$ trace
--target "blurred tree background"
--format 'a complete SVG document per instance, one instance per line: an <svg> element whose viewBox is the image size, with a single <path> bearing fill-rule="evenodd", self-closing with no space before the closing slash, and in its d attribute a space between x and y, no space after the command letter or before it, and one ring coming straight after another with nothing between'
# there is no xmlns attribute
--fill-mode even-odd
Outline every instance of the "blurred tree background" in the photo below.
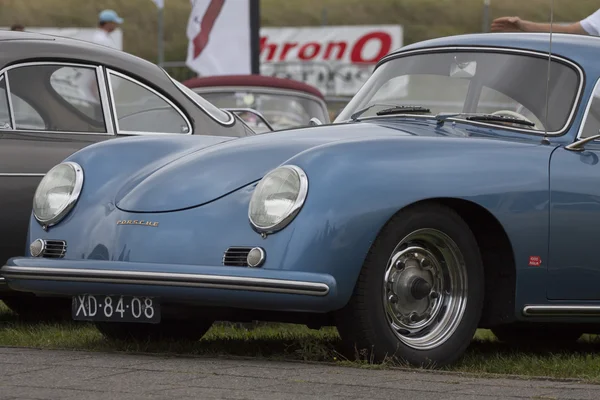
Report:
<svg viewBox="0 0 600 400"><path fill-rule="evenodd" d="M483 28L483 0L260 0L262 26L305 26L326 24L332 25L383 24L400 24L404 26L404 44L436 37L455 34L481 32ZM95 27L98 11L107 8L115 9L125 20L123 28L124 50L154 62L157 62L157 12L155 4L150 0L0 0L0 26L9 26L14 23L20 23L30 27ZM165 61L185 61L187 48L186 27L191 6L189 0L165 0L164 18L165 22ZM539 22L549 22L551 0L491 0L490 19L507 15L514 15ZM581 20L600 7L598 0L555 0L554 22L571 22Z"/></svg>

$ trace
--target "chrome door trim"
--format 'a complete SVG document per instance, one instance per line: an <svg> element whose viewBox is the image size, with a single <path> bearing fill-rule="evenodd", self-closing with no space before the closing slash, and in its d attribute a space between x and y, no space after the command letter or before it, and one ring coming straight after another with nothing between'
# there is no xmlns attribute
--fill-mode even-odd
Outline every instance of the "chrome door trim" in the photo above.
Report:
<svg viewBox="0 0 600 400"><path fill-rule="evenodd" d="M97 66L96 70L97 82L99 88L99 92L104 120L107 132L106 134L115 135L115 127L113 121L112 113L109 102L107 84L106 85L107 78L105 74L105 68L102 66Z"/></svg>
<svg viewBox="0 0 600 400"><path fill-rule="evenodd" d="M524 307L522 312L524 316L532 317L535 316L551 316L555 317L560 316L600 316L600 305L528 305Z"/></svg>
<svg viewBox="0 0 600 400"><path fill-rule="evenodd" d="M100 77L97 72L99 67L98 65L91 64L83 62L73 62L51 61L37 61L35 62L25 62L8 66L0 70L0 75L5 74L9 108L10 108L12 131L16 132L37 133L67 134L78 135L114 135L114 133L109 133L109 127L106 125L106 132L102 132L60 131L39 130L21 129L17 129L14 119L14 113L11 96L10 95L10 88L8 72L13 69L24 67L44 65L49 66L57 65L91 69L96 70L96 74L99 82ZM105 124L107 124L106 117L105 119Z"/></svg>

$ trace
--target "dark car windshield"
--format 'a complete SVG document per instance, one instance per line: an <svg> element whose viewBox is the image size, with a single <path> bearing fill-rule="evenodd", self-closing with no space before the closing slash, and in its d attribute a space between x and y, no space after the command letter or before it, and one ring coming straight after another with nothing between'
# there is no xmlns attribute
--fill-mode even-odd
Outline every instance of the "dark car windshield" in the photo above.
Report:
<svg viewBox="0 0 600 400"><path fill-rule="evenodd" d="M406 105L427 107L431 112L430 116L442 113L483 113L523 118L535 123L534 127L522 126L518 129L545 131L546 127L549 133L561 131L569 122L579 90L580 76L574 67L558 61L552 61L548 83L548 57L532 55L526 53L445 51L411 55L392 59L379 67L334 122L348 121L353 113L374 104L395 105ZM382 107L371 107L361 118L376 116ZM546 86L549 90L548 118L546 123Z"/></svg>

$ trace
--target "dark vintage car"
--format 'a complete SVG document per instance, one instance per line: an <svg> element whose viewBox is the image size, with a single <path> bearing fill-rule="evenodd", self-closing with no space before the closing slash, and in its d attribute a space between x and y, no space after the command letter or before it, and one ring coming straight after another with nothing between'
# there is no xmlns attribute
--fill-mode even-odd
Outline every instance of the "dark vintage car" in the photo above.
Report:
<svg viewBox="0 0 600 400"><path fill-rule="evenodd" d="M279 130L309 125L311 119L316 118L322 123L329 123L331 119L327 105L322 94L317 88L299 81L275 77L258 75L223 75L192 78L182 83L218 107L239 110L238 115L254 130L260 133L268 131L269 127L252 112L243 112L244 108L259 112L274 130Z"/></svg>
<svg viewBox="0 0 600 400"><path fill-rule="evenodd" d="M154 64L124 52L78 40L21 32L1 31L0 42L3 50L0 54L0 195L0 259L2 263L15 254L24 254L24 245L34 192L42 177L55 165L76 151L93 143L124 136L141 135L208 135L224 137L244 137L255 133L231 113L217 108L182 84L171 79L166 72ZM0 282L0 297L14 310L23 314L32 310L32 302L21 294L17 297ZM44 311L37 308L32 312L42 315Z"/></svg>
<svg viewBox="0 0 600 400"><path fill-rule="evenodd" d="M91 145L56 165L38 186L29 227L27 256L11 258L0 271L12 289L40 295L70 298L73 319L93 321L105 336L115 338L173 337L199 339L215 321L270 320L336 326L350 357L358 353L374 361L396 358L418 365L441 366L461 358L478 328L490 328L500 340L521 342L574 341L584 333L600 332L600 268L595 244L600 218L600 37L554 34L551 47L548 34L498 33L441 38L409 45L381 59L372 75L332 124L293 129L237 139L214 136L188 137L184 135L128 138Z"/></svg>

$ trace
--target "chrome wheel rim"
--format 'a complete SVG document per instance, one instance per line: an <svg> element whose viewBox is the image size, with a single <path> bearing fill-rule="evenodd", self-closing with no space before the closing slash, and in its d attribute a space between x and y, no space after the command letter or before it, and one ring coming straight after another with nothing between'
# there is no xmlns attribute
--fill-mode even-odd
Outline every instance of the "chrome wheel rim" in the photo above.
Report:
<svg viewBox="0 0 600 400"><path fill-rule="evenodd" d="M462 253L454 241L446 234L438 230L426 228L412 232L400 241L389 258L384 277L383 303L388 323L396 337L407 346L419 350L427 350L439 346L452 336L463 317L467 303L467 276L466 267Z"/></svg>

